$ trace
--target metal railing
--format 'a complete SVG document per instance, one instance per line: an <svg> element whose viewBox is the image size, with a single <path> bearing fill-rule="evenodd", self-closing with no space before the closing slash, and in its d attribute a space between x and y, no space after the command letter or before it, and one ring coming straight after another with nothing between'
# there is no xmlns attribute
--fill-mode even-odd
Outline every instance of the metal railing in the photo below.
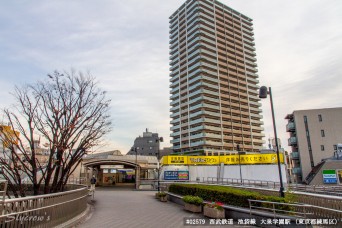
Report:
<svg viewBox="0 0 342 228"><path fill-rule="evenodd" d="M260 211L272 212L274 217L275 218L279 217L279 213L280 214L292 217L304 218L308 218L309 215L312 215L312 213L306 211L306 209L307 205L302 204L298 204L284 203L267 201L257 200L248 199L249 203L250 216L251 215L253 214L253 209L256 210Z"/></svg>
<svg viewBox="0 0 342 228"><path fill-rule="evenodd" d="M197 182L206 183L228 185L237 185L249 187L257 187L269 189L276 189L276 190L280 188L280 184L279 182L259 180L255 180L232 178L222 178L210 177L204 178L204 177L197 180ZM302 192L315 193L327 195L342 196L342 186L334 186L314 185L292 184L286 184L285 187L286 190L293 191Z"/></svg>
<svg viewBox="0 0 342 228"><path fill-rule="evenodd" d="M78 178L72 177L68 179L68 184L77 184L88 185L89 183L88 184L88 179L84 177Z"/></svg>
<svg viewBox="0 0 342 228"><path fill-rule="evenodd" d="M340 210L307 204L291 203L272 202L268 201L256 200L248 199L249 203L250 215L253 215L253 210L259 210L263 211L272 212L275 218L280 216L278 215L283 215L296 218L317 218L318 216L321 218L338 219L342 219L342 210Z"/></svg>
<svg viewBox="0 0 342 228"><path fill-rule="evenodd" d="M206 179L204 178L197 180L197 182L207 183L218 184L235 185L239 185L251 187L259 187L271 189L277 189L280 187L280 183L278 182L271 181L257 180L241 179L233 178L223 178L207 177Z"/></svg>
<svg viewBox="0 0 342 228"><path fill-rule="evenodd" d="M158 180L156 179L140 179L140 185L147 185L151 186L152 191L153 190L157 190L158 184ZM188 183L190 181L188 180L176 180L172 181L166 180L161 180L160 183L160 189L163 191L167 190L167 186L168 184L177 183L184 183L184 182Z"/></svg>
<svg viewBox="0 0 342 228"><path fill-rule="evenodd" d="M11 199L5 199L1 208L0 217L0 227L53 227L62 224L84 212L87 207L87 202L88 190L86 186L82 185L77 185L78 189L57 193L35 196L26 197Z"/></svg>
<svg viewBox="0 0 342 228"><path fill-rule="evenodd" d="M342 186L333 186L315 185L308 185L294 184L290 184L292 185L288 185L288 189L292 191L296 191L313 193L317 193L321 194L338 196L342 196Z"/></svg>

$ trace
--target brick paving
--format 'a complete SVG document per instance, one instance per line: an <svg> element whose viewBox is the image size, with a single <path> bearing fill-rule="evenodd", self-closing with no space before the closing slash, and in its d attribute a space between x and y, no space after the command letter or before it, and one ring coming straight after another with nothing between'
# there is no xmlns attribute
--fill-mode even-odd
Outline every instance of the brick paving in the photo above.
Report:
<svg viewBox="0 0 342 228"><path fill-rule="evenodd" d="M95 228L118 227L123 228L127 227L132 228L136 227L143 228L161 228L194 227L192 226L183 226L183 217L200 218L204 218L203 215L184 211L182 206L176 204L171 202L164 203L154 199L155 191L135 191L131 189L114 187L110 188L96 188L95 197L93 201L91 201L89 196L89 202L92 206L92 211L86 220L78 225L77 228ZM209 226L213 228L218 226ZM207 226L199 226L203 228ZM223 226L228 228L228 225Z"/></svg>

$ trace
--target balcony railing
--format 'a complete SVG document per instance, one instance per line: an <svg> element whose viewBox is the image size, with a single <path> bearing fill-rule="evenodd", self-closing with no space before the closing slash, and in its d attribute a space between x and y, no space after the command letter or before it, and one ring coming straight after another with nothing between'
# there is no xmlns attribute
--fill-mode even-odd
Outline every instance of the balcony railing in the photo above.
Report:
<svg viewBox="0 0 342 228"><path fill-rule="evenodd" d="M297 138L295 137L290 137L288 140L288 145L291 146L297 145Z"/></svg>
<svg viewBox="0 0 342 228"><path fill-rule="evenodd" d="M291 155L291 159L299 159L299 152L292 152Z"/></svg>
<svg viewBox="0 0 342 228"><path fill-rule="evenodd" d="M299 167L295 167L293 168L292 169L292 173L297 175L302 173L301 168Z"/></svg>
<svg viewBox="0 0 342 228"><path fill-rule="evenodd" d="M287 132L291 132L295 131L295 123L293 122L289 122L286 126L286 130Z"/></svg>

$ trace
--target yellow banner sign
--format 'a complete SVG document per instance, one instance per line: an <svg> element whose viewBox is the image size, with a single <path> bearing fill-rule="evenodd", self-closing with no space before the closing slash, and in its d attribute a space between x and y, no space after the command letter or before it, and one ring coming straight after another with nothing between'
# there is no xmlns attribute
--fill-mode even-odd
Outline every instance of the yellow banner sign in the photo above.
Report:
<svg viewBox="0 0 342 228"><path fill-rule="evenodd" d="M164 157L163 158L163 164L176 165L182 165L187 164L187 156L166 156Z"/></svg>
<svg viewBox="0 0 342 228"><path fill-rule="evenodd" d="M249 154L239 155L213 156L164 156L162 160L163 165L218 165L222 163L227 165L250 164L277 164L277 155L274 153L271 154ZM284 163L284 159L283 154L279 154L281 163Z"/></svg>
<svg viewBox="0 0 342 228"><path fill-rule="evenodd" d="M187 156L188 164L189 165L214 165L219 164L219 157L217 156Z"/></svg>
<svg viewBox="0 0 342 228"><path fill-rule="evenodd" d="M247 155L237 155L221 156L220 158L220 162L228 165L245 164L273 164L277 163L277 155L275 154L249 154ZM284 163L283 154L279 154L281 164L282 163Z"/></svg>

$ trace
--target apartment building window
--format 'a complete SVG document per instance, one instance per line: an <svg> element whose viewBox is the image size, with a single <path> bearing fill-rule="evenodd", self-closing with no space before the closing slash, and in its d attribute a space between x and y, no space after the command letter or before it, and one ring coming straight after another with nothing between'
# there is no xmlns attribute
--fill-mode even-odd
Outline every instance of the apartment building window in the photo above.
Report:
<svg viewBox="0 0 342 228"><path fill-rule="evenodd" d="M337 149L337 145L333 145L335 152Z"/></svg>
<svg viewBox="0 0 342 228"><path fill-rule="evenodd" d="M321 136L324 137L325 137L325 133L324 130L321 130Z"/></svg>
<svg viewBox="0 0 342 228"><path fill-rule="evenodd" d="M321 145L321 151L324 151L325 147L324 149L324 145Z"/></svg>
<svg viewBox="0 0 342 228"><path fill-rule="evenodd" d="M320 114L319 113L318 118L319 122L322 122L322 115Z"/></svg>

